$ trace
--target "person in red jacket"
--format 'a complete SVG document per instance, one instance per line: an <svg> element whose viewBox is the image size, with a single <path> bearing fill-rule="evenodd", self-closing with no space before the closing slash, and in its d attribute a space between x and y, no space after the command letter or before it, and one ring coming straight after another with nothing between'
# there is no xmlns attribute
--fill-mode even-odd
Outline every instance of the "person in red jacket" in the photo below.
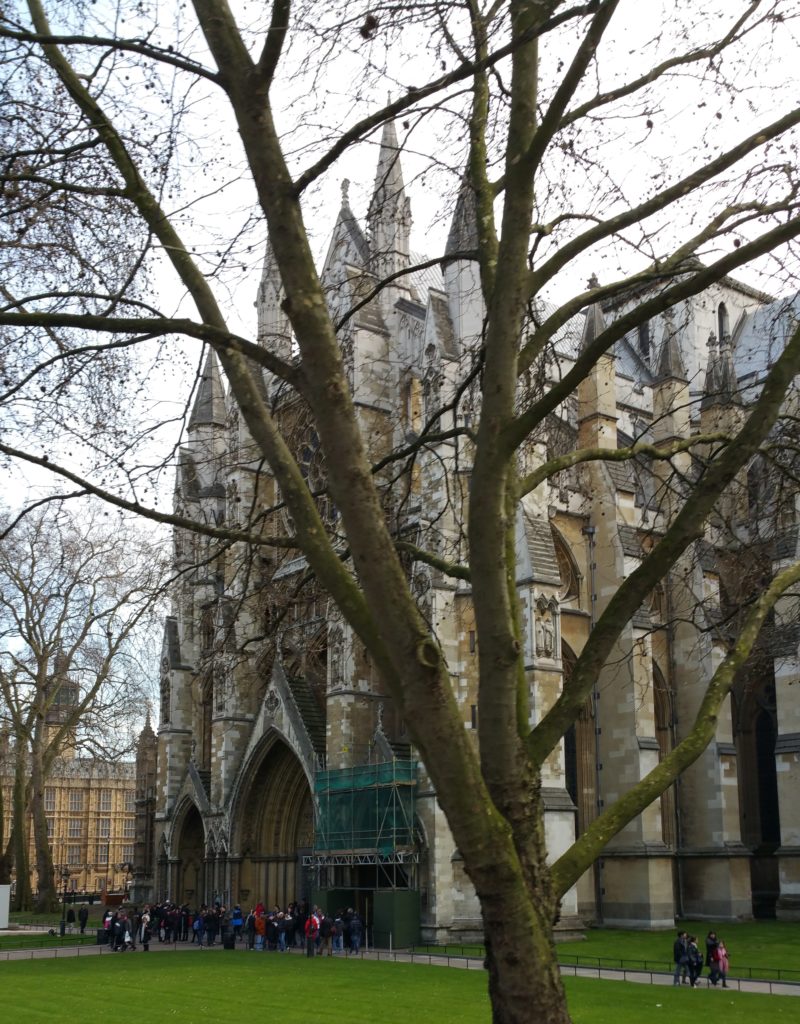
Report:
<svg viewBox="0 0 800 1024"><path fill-rule="evenodd" d="M316 955L316 946L319 933L320 922L315 910L308 917L305 923L306 953L307 957L312 957Z"/></svg>

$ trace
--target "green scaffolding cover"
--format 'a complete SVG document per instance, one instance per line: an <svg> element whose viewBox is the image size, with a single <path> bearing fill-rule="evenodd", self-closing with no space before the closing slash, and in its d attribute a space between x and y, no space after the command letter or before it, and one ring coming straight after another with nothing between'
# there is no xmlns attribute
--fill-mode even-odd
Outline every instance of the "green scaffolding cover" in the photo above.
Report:
<svg viewBox="0 0 800 1024"><path fill-rule="evenodd" d="M346 769L317 771L315 782L318 811L315 838L315 852L357 851L377 851L387 857L399 848L410 848L414 846L413 828L415 812L416 762L411 760L396 760L378 764L362 765Z"/></svg>

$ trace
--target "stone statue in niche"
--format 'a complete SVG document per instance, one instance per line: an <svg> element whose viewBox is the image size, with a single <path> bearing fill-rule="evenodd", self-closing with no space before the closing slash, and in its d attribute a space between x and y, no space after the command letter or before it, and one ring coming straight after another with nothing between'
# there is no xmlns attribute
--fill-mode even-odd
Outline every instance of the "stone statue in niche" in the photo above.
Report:
<svg viewBox="0 0 800 1024"><path fill-rule="evenodd" d="M536 655L542 657L553 658L555 649L555 625L553 619L552 608L540 606L537 610L536 627Z"/></svg>
<svg viewBox="0 0 800 1024"><path fill-rule="evenodd" d="M330 683L332 687L341 685L343 680L343 636L342 629L338 626L331 630L329 639L330 657Z"/></svg>

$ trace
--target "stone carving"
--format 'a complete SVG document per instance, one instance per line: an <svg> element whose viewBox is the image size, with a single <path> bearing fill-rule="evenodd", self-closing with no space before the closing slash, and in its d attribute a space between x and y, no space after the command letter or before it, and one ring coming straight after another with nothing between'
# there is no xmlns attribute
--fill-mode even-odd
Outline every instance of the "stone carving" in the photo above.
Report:
<svg viewBox="0 0 800 1024"><path fill-rule="evenodd" d="M557 609L552 602L548 603L541 601L537 603L535 627L536 653L537 657L552 658L557 658L557 625L556 621Z"/></svg>
<svg viewBox="0 0 800 1024"><path fill-rule="evenodd" d="M336 625L330 630L328 642L329 652L330 676L330 684L332 688L342 685L343 680L343 674L344 668L343 664L344 642L343 632L340 626Z"/></svg>
<svg viewBox="0 0 800 1024"><path fill-rule="evenodd" d="M420 613L426 621L430 623L432 612L432 603L431 580L428 571L419 571L414 574L412 582L412 589L415 596Z"/></svg>
<svg viewBox="0 0 800 1024"><path fill-rule="evenodd" d="M280 698L274 690L270 690L265 697L265 709L270 716L274 718L281 706Z"/></svg>

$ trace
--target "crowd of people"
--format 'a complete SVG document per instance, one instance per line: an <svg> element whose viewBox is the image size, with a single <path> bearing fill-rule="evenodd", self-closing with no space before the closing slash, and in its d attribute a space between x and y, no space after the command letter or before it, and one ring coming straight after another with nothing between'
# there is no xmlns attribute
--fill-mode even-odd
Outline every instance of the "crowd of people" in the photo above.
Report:
<svg viewBox="0 0 800 1024"><path fill-rule="evenodd" d="M147 952L151 941L174 943L185 942L203 949L220 943L234 949L239 942L248 950L284 952L294 949L305 949L307 956L359 954L365 926L358 912L352 908L342 908L331 914L316 906L310 908L306 902L293 902L283 909L277 906L269 910L260 902L245 914L239 904L229 908L217 902L210 906L203 904L192 911L188 904L178 905L167 901L153 906L147 905L141 910L107 910L102 923L108 945L117 953L142 947Z"/></svg>
<svg viewBox="0 0 800 1024"><path fill-rule="evenodd" d="M709 967L708 983L715 988L721 981L721 987L726 989L729 969L729 956L724 941L713 931L709 931L705 941L705 957L700 949L697 936L689 934L685 931L679 931L673 947L673 958L675 965L672 983L677 986L683 983L695 989L702 974L703 966Z"/></svg>

